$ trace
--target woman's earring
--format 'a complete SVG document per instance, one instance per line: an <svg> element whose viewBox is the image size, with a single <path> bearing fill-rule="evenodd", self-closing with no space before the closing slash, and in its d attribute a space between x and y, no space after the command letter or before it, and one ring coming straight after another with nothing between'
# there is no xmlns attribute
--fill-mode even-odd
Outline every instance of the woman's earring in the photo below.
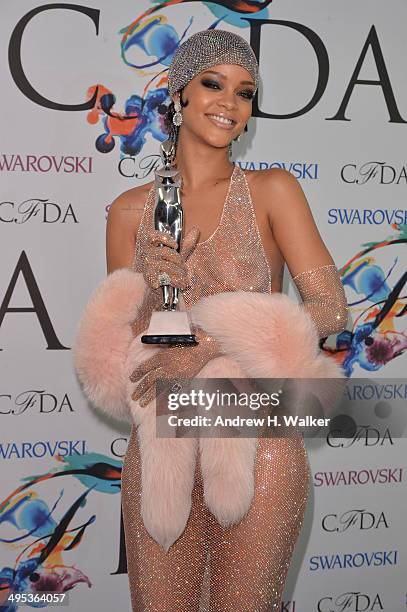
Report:
<svg viewBox="0 0 407 612"><path fill-rule="evenodd" d="M178 127L181 125L183 120L181 110L181 105L180 103L177 99L174 103L175 112L172 120L174 125Z"/></svg>

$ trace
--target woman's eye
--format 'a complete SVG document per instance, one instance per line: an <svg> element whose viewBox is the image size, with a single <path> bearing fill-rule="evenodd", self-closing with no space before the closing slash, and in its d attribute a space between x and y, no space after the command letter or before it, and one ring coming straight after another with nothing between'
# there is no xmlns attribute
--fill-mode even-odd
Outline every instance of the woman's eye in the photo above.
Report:
<svg viewBox="0 0 407 612"><path fill-rule="evenodd" d="M219 88L219 86L217 82L210 80L206 80L206 79L201 81L202 83L205 87L214 88Z"/></svg>
<svg viewBox="0 0 407 612"><path fill-rule="evenodd" d="M246 91L242 91L241 94L243 97L250 100L253 99L254 95L254 92L251 90L244 90Z"/></svg>
<svg viewBox="0 0 407 612"><path fill-rule="evenodd" d="M214 89L221 89L221 87L218 82L208 79L202 79L201 83L206 87ZM254 95L254 91L250 89L246 90L244 90L240 92L237 94L244 98L249 100L253 99Z"/></svg>

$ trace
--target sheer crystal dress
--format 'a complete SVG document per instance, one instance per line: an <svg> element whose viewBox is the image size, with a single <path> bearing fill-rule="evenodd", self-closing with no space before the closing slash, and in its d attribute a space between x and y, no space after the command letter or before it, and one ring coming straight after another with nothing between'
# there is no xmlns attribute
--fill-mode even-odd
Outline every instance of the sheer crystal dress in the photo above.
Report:
<svg viewBox="0 0 407 612"><path fill-rule="evenodd" d="M301 529L309 493L310 476L307 453L302 436L286 438L259 438L255 464L255 491L250 510L241 522L223 529L205 506L199 460L196 465L191 511L185 530L166 553L144 528L140 512L141 470L136 428L133 426L122 470L122 502L129 580L133 611L178 612L266 612L280 610L284 586L296 542ZM237 164L232 174L219 225L210 237L197 245L187 262L193 283L182 295L188 309L202 297L222 292L239 290L271 293L271 271L263 248L246 177ZM303 300L320 331L321 336L333 333L344 323L343 289L335 265L322 266L312 273L303 273L294 278ZM148 196L137 236L134 269L138 272L143 246L143 237L151 226L154 203L153 186ZM147 328L156 296L152 296L144 303L143 314L138 320L135 335Z"/></svg>

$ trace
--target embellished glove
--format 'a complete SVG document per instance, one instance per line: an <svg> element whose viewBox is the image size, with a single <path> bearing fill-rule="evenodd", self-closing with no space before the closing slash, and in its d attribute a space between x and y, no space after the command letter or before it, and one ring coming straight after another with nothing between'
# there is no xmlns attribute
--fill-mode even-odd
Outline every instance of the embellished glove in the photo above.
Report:
<svg viewBox="0 0 407 612"><path fill-rule="evenodd" d="M145 406L155 398L155 384L158 379L189 378L193 378L210 360L222 354L220 346L216 340L202 329L198 327L194 333L197 337L199 344L194 346L183 346L177 345L164 348L159 351L153 356L142 363L133 371L129 378L131 382L135 382L144 377L131 395L134 401L139 400L140 406Z"/></svg>
<svg viewBox="0 0 407 612"><path fill-rule="evenodd" d="M146 238L146 245L142 255L141 270L144 278L148 286L154 289L158 288L163 284L170 284L183 290L190 286L190 280L188 274L188 270L185 262L194 248L199 238L200 232L195 225L182 240L180 253L177 250L177 241L168 233L159 231L154 229L149 232Z"/></svg>
<svg viewBox="0 0 407 612"><path fill-rule="evenodd" d="M345 329L348 318L348 307L345 292L341 281L340 276L335 264L327 264L303 272L293 277L293 280L300 294L303 301L303 307L310 315L317 329L320 338L326 337L332 334L338 333Z"/></svg>

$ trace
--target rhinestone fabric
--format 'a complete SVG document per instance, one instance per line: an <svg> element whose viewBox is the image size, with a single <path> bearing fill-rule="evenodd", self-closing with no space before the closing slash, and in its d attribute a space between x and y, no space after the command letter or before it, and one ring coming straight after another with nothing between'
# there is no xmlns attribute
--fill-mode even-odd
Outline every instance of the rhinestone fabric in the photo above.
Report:
<svg viewBox="0 0 407 612"><path fill-rule="evenodd" d="M181 292L187 311L202 297L224 292L239 290L271 293L271 270L262 243L251 199L250 192L245 173L239 166L235 165L232 173L219 224L210 237L197 245L187 261L191 286ZM147 228L153 224L155 199L154 194L154 186L152 186L147 199L137 236L133 269L138 272L142 271L142 259L146 244Z"/></svg>
<svg viewBox="0 0 407 612"><path fill-rule="evenodd" d="M349 311L345 292L341 281L340 276L335 264L327 264L303 272L293 277L294 281L303 301L303 307L310 314L313 321L316 326L320 337L326 337L332 334L338 333L346 327Z"/></svg>
<svg viewBox="0 0 407 612"><path fill-rule="evenodd" d="M248 513L241 522L229 528L222 528L206 507L204 501L202 477L197 457L191 512L184 531L166 553L146 531L141 516L141 467L136 427L133 427L123 466L122 477L122 504L131 599L134 612L263 612L280 611L285 582L295 545L302 526L309 490L309 463L303 439L299 435L292 438L259 438L255 466L255 493ZM271 271L263 248L246 177L238 165L234 167L219 225L208 239L198 244L187 262L192 281L191 288L182 292L187 310L202 297L226 291L245 290L271 293ZM153 185L147 198L137 236L133 269L140 272L145 237L153 222L154 190ZM133 329L136 336L147 327L152 310L159 303L160 291L150 290Z"/></svg>
<svg viewBox="0 0 407 612"><path fill-rule="evenodd" d="M214 337L208 334L199 327L193 330L198 340L198 346L172 346L166 347L164 351L160 351L152 358L154 365L144 361L131 375L129 380L136 382L135 389L132 394L132 399L136 400L140 399L140 406L145 406L155 398L155 381L160 380L169 379L173 380L177 378L194 378L210 360L218 356L222 353L220 346ZM145 362L147 366L145 370L144 367Z"/></svg>
<svg viewBox="0 0 407 612"><path fill-rule="evenodd" d="M253 50L243 37L230 31L215 29L211 29L197 32L180 45L174 55L168 71L168 89L171 96L182 88L199 73L213 66L223 64L238 64L245 68L251 75L255 83L255 89L257 89L259 76L258 71L258 62Z"/></svg>
<svg viewBox="0 0 407 612"><path fill-rule="evenodd" d="M142 261L142 273L147 284L152 288L157 289L163 284L171 284L171 282L177 287L184 289L188 283L186 267L183 264L184 257L174 249L177 244L175 239L172 236L158 230L152 229L146 237L146 242L144 248L144 255Z"/></svg>
<svg viewBox="0 0 407 612"><path fill-rule="evenodd" d="M271 270L262 243L251 199L247 180L244 172L239 166L235 165L231 178L220 221L218 226L209 238L199 243L187 261L191 285L182 294L187 310L202 297L219 293L238 290L271 293Z"/></svg>
<svg viewBox="0 0 407 612"><path fill-rule="evenodd" d="M202 478L197 460L191 510L184 532L166 553L146 531L141 516L141 469L136 428L134 425L122 469L122 506L132 607L134 612L280 612L283 591L295 544L301 529L308 498L310 475L307 453L302 438L259 438L255 465L255 492L249 511L241 522L228 528L222 528L205 506Z"/></svg>

